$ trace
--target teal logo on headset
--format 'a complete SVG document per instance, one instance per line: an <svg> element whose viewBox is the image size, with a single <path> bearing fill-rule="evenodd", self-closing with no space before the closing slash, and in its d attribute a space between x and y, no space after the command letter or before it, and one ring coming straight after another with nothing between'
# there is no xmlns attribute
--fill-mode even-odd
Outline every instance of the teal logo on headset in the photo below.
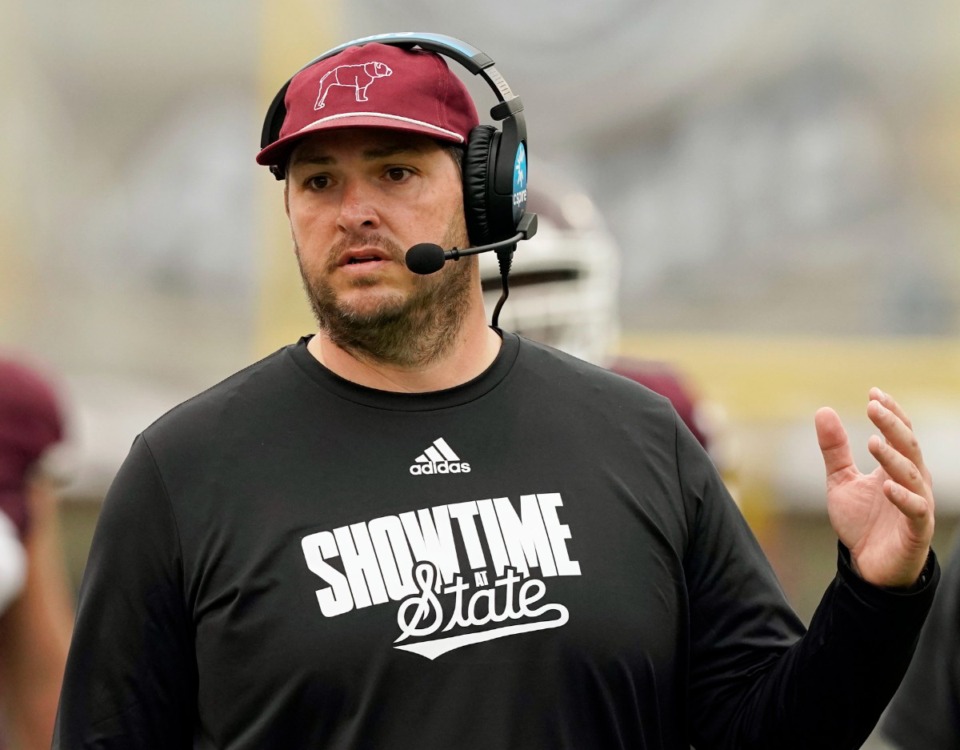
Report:
<svg viewBox="0 0 960 750"><path fill-rule="evenodd" d="M514 223L519 222L524 213L527 200L527 163L525 147L523 143L519 143L514 162L513 179L513 193L512 202Z"/></svg>

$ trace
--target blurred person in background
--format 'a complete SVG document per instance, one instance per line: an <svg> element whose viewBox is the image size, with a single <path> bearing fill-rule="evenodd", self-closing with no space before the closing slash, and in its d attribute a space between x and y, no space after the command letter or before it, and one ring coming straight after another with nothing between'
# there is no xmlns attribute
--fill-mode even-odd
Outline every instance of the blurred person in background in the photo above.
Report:
<svg viewBox="0 0 960 750"><path fill-rule="evenodd" d="M628 377L668 398L685 424L719 465L728 483L732 474L728 452L717 447L725 439L717 405L706 404L694 387L674 365L658 360L642 360L615 354L620 332L619 312L620 250L589 196L552 168L541 165L536 171L541 175L540 186L529 186L527 209L538 216L538 231L513 258L509 277L510 289L521 290L502 311L499 320L502 327ZM486 309L492 314L500 294L501 280L497 259L489 252L480 256L481 283Z"/></svg>
<svg viewBox="0 0 960 750"><path fill-rule="evenodd" d="M867 444L879 467L860 474L839 416L825 407L814 416L827 474L827 507L839 540L838 570L808 631L791 609L765 556L709 457L667 399L623 376L496 326L487 323L477 257L445 263L444 248L498 248L505 286L514 246L535 228L526 203L526 133L518 101L494 68L486 79L503 97L494 110L503 127L482 126L470 94L442 56L413 46L411 34L343 45L296 73L269 107L257 161L284 181L283 196L295 252L318 329L167 413L138 436L106 497L86 565L53 747L147 748L565 748L853 750L867 737L905 670L940 576L930 544L935 520L930 478L908 419L894 398L872 388L865 411L880 433ZM458 40L428 34L418 41L467 66L486 57Z"/></svg>
<svg viewBox="0 0 960 750"><path fill-rule="evenodd" d="M929 615L922 631L915 656L881 723L881 735L899 750L957 750L960 746L960 533L953 544L949 561L945 569Z"/></svg>
<svg viewBox="0 0 960 750"><path fill-rule="evenodd" d="M53 386L35 370L11 359L0 359L0 697L3 709L1 746L16 750L37 750L50 747L56 710L73 620L73 606L62 549L57 510L56 477L48 468L52 451L63 439L62 411Z"/></svg>

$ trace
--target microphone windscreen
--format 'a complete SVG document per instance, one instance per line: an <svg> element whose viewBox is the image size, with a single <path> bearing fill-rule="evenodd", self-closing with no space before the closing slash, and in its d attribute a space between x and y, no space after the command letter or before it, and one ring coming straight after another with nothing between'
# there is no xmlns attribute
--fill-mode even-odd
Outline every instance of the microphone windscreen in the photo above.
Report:
<svg viewBox="0 0 960 750"><path fill-rule="evenodd" d="M405 261L408 268L415 273L425 275L433 273L441 269L445 262L444 252L441 246L431 243L420 243L410 248L406 254Z"/></svg>

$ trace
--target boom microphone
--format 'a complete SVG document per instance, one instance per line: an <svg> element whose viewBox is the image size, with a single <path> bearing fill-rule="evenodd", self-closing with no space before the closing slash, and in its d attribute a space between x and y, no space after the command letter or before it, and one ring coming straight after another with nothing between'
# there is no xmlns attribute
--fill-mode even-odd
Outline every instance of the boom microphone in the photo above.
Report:
<svg viewBox="0 0 960 750"><path fill-rule="evenodd" d="M445 252L442 247L433 243L420 243L410 248L405 257L405 262L409 270L421 275L427 275L440 270L447 260L457 260L461 257L497 250L516 244L518 241L528 239L536 233L537 227L537 214L528 213L523 216L518 226L518 231L514 236L498 242L465 249L454 248Z"/></svg>
<svg viewBox="0 0 960 750"><path fill-rule="evenodd" d="M467 249L454 248L445 252L441 246L431 243L420 243L410 248L405 257L405 263L410 270L421 275L427 275L440 270L447 260L457 260L461 257L491 251L513 244L522 239L522 235L518 234L506 240L488 245L483 245Z"/></svg>

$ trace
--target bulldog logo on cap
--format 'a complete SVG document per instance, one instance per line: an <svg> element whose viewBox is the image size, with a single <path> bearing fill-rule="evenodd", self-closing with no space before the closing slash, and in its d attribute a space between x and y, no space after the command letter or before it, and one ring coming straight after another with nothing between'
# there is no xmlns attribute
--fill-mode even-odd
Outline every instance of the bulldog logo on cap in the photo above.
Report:
<svg viewBox="0 0 960 750"><path fill-rule="evenodd" d="M353 88L355 92L355 101L360 102L368 102L367 89L376 79L392 75L392 69L382 62L372 61L358 64L343 64L329 71L321 78L317 100L314 109L319 110L325 108L325 100L332 87L340 87Z"/></svg>

